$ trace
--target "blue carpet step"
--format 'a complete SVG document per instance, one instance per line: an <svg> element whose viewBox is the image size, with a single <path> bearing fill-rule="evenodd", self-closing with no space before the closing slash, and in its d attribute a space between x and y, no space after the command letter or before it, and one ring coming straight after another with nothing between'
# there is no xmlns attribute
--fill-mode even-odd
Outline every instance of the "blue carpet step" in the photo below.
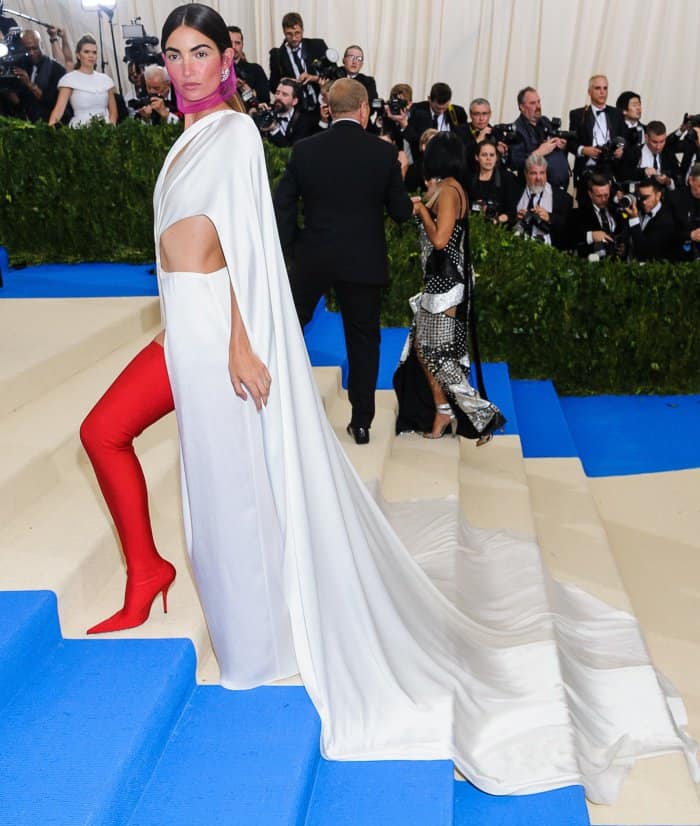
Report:
<svg viewBox="0 0 700 826"><path fill-rule="evenodd" d="M252 824L258 826L295 826L303 823L319 759L320 721L305 691L302 687L264 687L248 691L229 691L217 686L199 686L191 697L167 744L149 784L128 823L134 826L197 826L207 824Z"/></svg>
<svg viewBox="0 0 700 826"><path fill-rule="evenodd" d="M344 824L359 826L370 826L374 824L400 824L404 826L453 826L454 792L453 767L451 761L332 762L321 760L306 820L303 826L337 826Z"/></svg>
<svg viewBox="0 0 700 826"><path fill-rule="evenodd" d="M0 593L0 710L27 683L32 679L61 640L55 593L48 591L9 591Z"/></svg>
<svg viewBox="0 0 700 826"><path fill-rule="evenodd" d="M21 269L10 269L4 272L4 286L0 293L0 298L46 298L150 296L157 296L157 281L153 271L153 263L135 265L120 263L83 263L79 264L44 264Z"/></svg>
<svg viewBox="0 0 700 826"><path fill-rule="evenodd" d="M512 380L511 388L519 425L524 458L553 458L574 457L579 455L576 444L573 439L557 393L551 381Z"/></svg>
<svg viewBox="0 0 700 826"><path fill-rule="evenodd" d="M589 826L590 822L582 786L572 786L548 792L529 795L496 797L483 793L467 782L455 782L455 809L454 826Z"/></svg>
<svg viewBox="0 0 700 826"><path fill-rule="evenodd" d="M15 826L125 824L143 790L168 737L194 687L195 654L190 640L61 640L38 672L7 704L0 719L0 813L0 821Z"/></svg>

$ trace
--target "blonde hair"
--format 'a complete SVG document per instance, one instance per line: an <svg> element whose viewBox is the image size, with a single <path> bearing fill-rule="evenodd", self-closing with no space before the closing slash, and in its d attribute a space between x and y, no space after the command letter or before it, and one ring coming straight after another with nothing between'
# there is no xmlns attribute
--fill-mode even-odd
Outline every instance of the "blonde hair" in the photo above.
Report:
<svg viewBox="0 0 700 826"><path fill-rule="evenodd" d="M335 81L328 92L328 102L331 112L334 117L351 114L357 112L363 103L368 104L368 97L366 89L362 84L355 80L347 78L342 78Z"/></svg>

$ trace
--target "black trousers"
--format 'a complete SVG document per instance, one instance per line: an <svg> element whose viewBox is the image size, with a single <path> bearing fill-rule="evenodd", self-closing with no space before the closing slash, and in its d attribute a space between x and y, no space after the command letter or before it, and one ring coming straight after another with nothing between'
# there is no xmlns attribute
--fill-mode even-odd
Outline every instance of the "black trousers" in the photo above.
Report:
<svg viewBox="0 0 700 826"><path fill-rule="evenodd" d="M375 415L375 393L379 366L381 285L335 280L332 275L316 276L305 274L295 267L290 274L290 281L297 314L302 327L310 320L321 296L332 287L337 299L343 324L348 361L348 394L352 409L351 426L356 427L369 427Z"/></svg>

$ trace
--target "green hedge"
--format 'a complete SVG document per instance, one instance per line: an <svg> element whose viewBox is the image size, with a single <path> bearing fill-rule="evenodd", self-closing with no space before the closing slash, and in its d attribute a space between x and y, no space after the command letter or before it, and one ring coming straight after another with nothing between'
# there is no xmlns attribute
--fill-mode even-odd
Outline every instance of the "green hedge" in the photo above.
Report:
<svg viewBox="0 0 700 826"><path fill-rule="evenodd" d="M604 262L593 264L533 242L519 239L479 219L471 220L472 252L477 274L477 306L481 346L484 358L508 361L513 375L522 378L553 378L560 392L700 392L700 264L657 263L641 265ZM152 190L164 156L179 133L179 127L150 128L128 121L115 129L99 123L82 130L56 129L0 119L0 169L4 197L0 198L0 243L8 248L13 265L53 261L68 262L86 260L140 261L153 259ZM409 322L407 298L419 289L421 279L417 233L412 221L400 227L386 221L392 279L383 302L383 324L404 325ZM288 152L265 145L272 186L284 170Z"/></svg>

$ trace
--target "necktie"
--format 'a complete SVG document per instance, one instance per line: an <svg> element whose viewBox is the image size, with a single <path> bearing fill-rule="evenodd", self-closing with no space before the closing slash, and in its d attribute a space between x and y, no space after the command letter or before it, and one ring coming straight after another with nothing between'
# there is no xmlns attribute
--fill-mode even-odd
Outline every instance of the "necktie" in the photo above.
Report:
<svg viewBox="0 0 700 826"><path fill-rule="evenodd" d="M604 232L609 235L612 235L612 229L608 217L607 209L599 209L599 215L601 227Z"/></svg>
<svg viewBox="0 0 700 826"><path fill-rule="evenodd" d="M653 159L654 167L657 173L661 172L660 171L660 167L659 158L658 154L654 154Z"/></svg>
<svg viewBox="0 0 700 826"><path fill-rule="evenodd" d="M527 209L529 211L533 209L534 205L535 193L530 193L529 198Z"/></svg>
<svg viewBox="0 0 700 826"><path fill-rule="evenodd" d="M433 115L433 128L437 130L439 129L438 119L438 115L434 114Z"/></svg>
<svg viewBox="0 0 700 826"><path fill-rule="evenodd" d="M292 49L292 55L294 62L299 74L302 74L305 70L301 58L300 51L300 47L296 47L298 48Z"/></svg>

